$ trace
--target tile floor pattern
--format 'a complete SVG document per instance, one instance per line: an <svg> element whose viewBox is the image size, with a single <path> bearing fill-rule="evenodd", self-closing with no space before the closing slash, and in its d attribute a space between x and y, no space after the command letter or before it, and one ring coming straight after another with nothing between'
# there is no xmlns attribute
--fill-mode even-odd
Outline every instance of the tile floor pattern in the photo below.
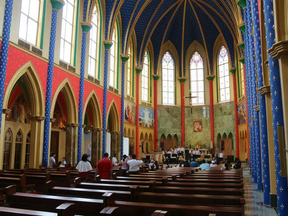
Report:
<svg viewBox="0 0 288 216"><path fill-rule="evenodd" d="M263 192L257 191L257 184L256 184L251 176L250 171L248 164L244 164L243 168L243 172L244 192L245 190L244 196L246 204L245 205L245 216L277 216L276 212L273 208L269 208L262 205L263 203Z"/></svg>

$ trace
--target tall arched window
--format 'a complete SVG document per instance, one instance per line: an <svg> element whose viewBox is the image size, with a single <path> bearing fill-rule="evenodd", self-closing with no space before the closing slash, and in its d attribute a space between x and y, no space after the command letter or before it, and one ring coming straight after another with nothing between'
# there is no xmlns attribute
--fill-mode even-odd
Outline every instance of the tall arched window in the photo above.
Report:
<svg viewBox="0 0 288 216"><path fill-rule="evenodd" d="M109 79L109 85L113 87L115 87L115 75L116 59L115 60L116 53L116 49L117 47L116 40L117 42L116 37L116 32L115 30L116 26L113 31L112 38L112 43L113 43L110 49L110 58L109 60L110 64L109 71L110 69L109 74L110 74Z"/></svg>
<svg viewBox="0 0 288 216"><path fill-rule="evenodd" d="M28 169L29 167L30 151L31 137L31 131L27 134L26 143L25 158L25 165Z"/></svg>
<svg viewBox="0 0 288 216"><path fill-rule="evenodd" d="M96 74L97 58L96 60L97 45L98 27L98 17L97 10L96 6L94 6L91 23L92 27L90 31L89 45L89 49L88 68L88 75L94 77L94 78L97 77Z"/></svg>
<svg viewBox="0 0 288 216"><path fill-rule="evenodd" d="M14 165L14 169L20 169L21 159L21 154L22 144L23 138L23 134L21 130L19 130L16 135L15 146L15 152Z"/></svg>
<svg viewBox="0 0 288 216"><path fill-rule="evenodd" d="M244 70L243 65L244 64L240 63L240 77L241 85L240 83L241 89L241 97L244 96L245 96L245 92L244 77Z"/></svg>
<svg viewBox="0 0 288 216"><path fill-rule="evenodd" d="M174 67L175 67L173 58L171 54L167 51L164 55L162 59L162 103L165 105L174 105L175 103L175 98L174 91L175 93L174 84Z"/></svg>
<svg viewBox="0 0 288 216"><path fill-rule="evenodd" d="M4 149L3 166L3 170L7 168L5 167L12 168L8 166L11 164L10 163L11 151L12 141L13 135L11 129L9 128L6 132L5 134Z"/></svg>
<svg viewBox="0 0 288 216"><path fill-rule="evenodd" d="M223 46L222 46L219 52L218 57L218 63L219 75L219 79L220 87L219 85L220 95L220 102L229 101L230 101L230 91L229 74L228 57L228 53L226 48Z"/></svg>
<svg viewBox="0 0 288 216"><path fill-rule="evenodd" d="M74 18L74 0L64 0L65 4L63 8L62 19L61 33L60 52L60 59L68 63L72 62L71 61L72 45L72 41Z"/></svg>
<svg viewBox="0 0 288 216"><path fill-rule="evenodd" d="M196 96L196 98L192 98L192 104L204 104L204 67L203 60L201 56L198 52L195 52L192 57L190 61L190 74L191 90L192 96Z"/></svg>
<svg viewBox="0 0 288 216"><path fill-rule="evenodd" d="M132 96L132 61L133 57L132 53L134 52L131 52L131 48L133 49L132 45L131 44L130 42L128 49L128 54L130 57L127 62L127 95Z"/></svg>
<svg viewBox="0 0 288 216"><path fill-rule="evenodd" d="M19 32L19 37L24 40L34 45L36 45L38 29L39 11L40 4L39 0L22 0L21 11L20 19Z"/></svg>
<svg viewBox="0 0 288 216"><path fill-rule="evenodd" d="M148 94L149 90L148 92L149 86L149 74L150 62L149 55L147 51L145 51L144 61L142 75L142 101L148 102L149 99Z"/></svg>

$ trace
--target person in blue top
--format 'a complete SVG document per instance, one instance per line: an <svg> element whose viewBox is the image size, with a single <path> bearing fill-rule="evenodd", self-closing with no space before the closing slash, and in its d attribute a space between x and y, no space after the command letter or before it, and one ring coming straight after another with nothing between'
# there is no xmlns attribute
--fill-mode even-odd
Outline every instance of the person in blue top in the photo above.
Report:
<svg viewBox="0 0 288 216"><path fill-rule="evenodd" d="M205 160L203 160L201 165L200 166L201 170L210 170L210 166L209 163L205 163Z"/></svg>
<svg viewBox="0 0 288 216"><path fill-rule="evenodd" d="M198 163L194 161L193 160L190 164L190 167L198 167Z"/></svg>

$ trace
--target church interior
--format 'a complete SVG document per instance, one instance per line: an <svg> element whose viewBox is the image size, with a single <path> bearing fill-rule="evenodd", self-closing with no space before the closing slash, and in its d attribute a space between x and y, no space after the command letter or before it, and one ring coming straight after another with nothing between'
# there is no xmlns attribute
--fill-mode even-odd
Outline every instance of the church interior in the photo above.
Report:
<svg viewBox="0 0 288 216"><path fill-rule="evenodd" d="M144 161L152 159L165 164L163 170L152 171L129 177L116 177L128 183L134 179L141 185L132 193L142 193L141 187L150 172L165 176L168 183L162 179L166 193L180 193L180 189L169 191L168 186L179 179L179 185L193 185L187 179L198 178L213 188L212 192L203 192L214 204L203 204L194 197L187 208L166 206L160 202L159 209L148 208L120 202L123 197L115 193L115 208L99 210L95 215L175 215L181 213L188 215L194 211L200 216L253 215L288 216L288 93L288 73L288 25L288 0L79 0L0 0L0 107L2 111L0 128L0 215L10 215L6 207L2 207L1 200L17 207L17 193L11 196L9 188L1 189L8 177L15 178L21 174L26 175L27 186L31 176L45 169L52 179L64 175L67 170L58 174L48 171L50 153L56 153L56 163L64 158L69 166L75 168L84 153L89 155L93 169L106 151L121 160L124 154L133 155ZM203 153L211 155L233 163L241 160L242 166L240 171L235 169L218 171L179 167L168 168L164 156L172 149L186 149ZM232 190L242 191L241 204L222 203L217 211L214 202L218 197L236 195ZM157 199L154 195L137 195L137 202ZM148 188L158 188L159 179L155 174L148 179L156 183ZM112 198L95 192L108 206ZM137 210L137 214L125 210L125 205ZM39 191L45 191L44 187L32 182ZM76 171L72 170L68 177L74 180ZM88 210L84 213L75 210L76 214L91 215ZM46 216L51 208L42 206ZM188 187L189 196L197 192ZM27 204L22 208L38 210ZM230 183L242 185L236 189ZM162 211L151 214L150 209ZM52 188L50 192L56 194L57 190ZM104 191L110 188L98 187ZM157 193L164 193L164 187ZM89 202L83 201L84 207ZM32 210L26 215L33 215ZM202 191L200 183L197 188Z"/></svg>

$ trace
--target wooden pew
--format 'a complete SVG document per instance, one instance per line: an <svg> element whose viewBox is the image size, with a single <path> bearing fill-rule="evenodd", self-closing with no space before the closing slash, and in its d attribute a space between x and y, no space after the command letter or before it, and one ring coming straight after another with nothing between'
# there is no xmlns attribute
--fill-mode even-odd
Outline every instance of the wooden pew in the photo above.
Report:
<svg viewBox="0 0 288 216"><path fill-rule="evenodd" d="M15 190L26 193L26 175L24 174L22 174L16 177L0 177L0 188L2 188L6 187L10 185L14 185L16 186Z"/></svg>
<svg viewBox="0 0 288 216"><path fill-rule="evenodd" d="M217 213L217 216L243 216L242 208L238 207L233 207L205 206L203 209L203 206L176 205L174 204L160 204L136 202L119 201L115 201L112 193L107 193L103 195L104 199L105 205L111 206L115 206L119 208L118 215L121 216L137 215L138 216L150 215L156 210L160 209L169 212L169 215L174 216L180 216L178 215L185 216L207 216L211 213Z"/></svg>
<svg viewBox="0 0 288 216"><path fill-rule="evenodd" d="M63 203L54 210L58 213L39 211L24 209L15 208L7 207L0 207L0 215L6 216L18 215L41 216L39 215L52 216L74 216L73 205L75 204L71 203Z"/></svg>

